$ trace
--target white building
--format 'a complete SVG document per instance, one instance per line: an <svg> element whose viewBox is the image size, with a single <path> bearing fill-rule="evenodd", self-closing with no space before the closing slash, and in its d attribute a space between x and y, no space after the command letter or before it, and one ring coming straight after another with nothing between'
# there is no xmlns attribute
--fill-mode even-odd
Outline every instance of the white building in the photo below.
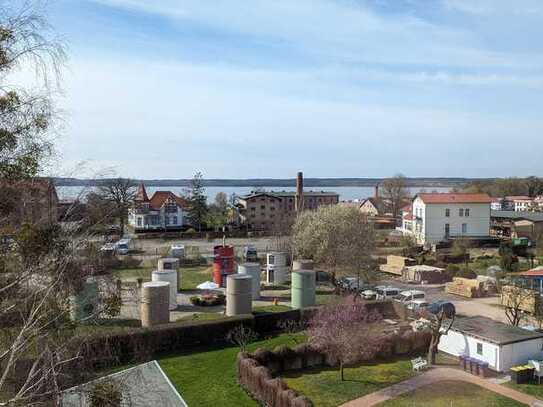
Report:
<svg viewBox="0 0 543 407"><path fill-rule="evenodd" d="M487 363L491 369L500 372L506 372L513 366L525 364L530 360L543 360L543 333L531 331L505 324L482 316L466 317L457 316L448 334L441 337L438 347L439 350L454 356L467 356Z"/></svg>
<svg viewBox="0 0 543 407"><path fill-rule="evenodd" d="M144 186L142 182L139 187L135 198L133 207L130 210L128 219L130 225L134 228L136 232L159 230L179 230L188 225L188 213L186 204L184 200L170 191L156 191L150 199L149 199Z"/></svg>
<svg viewBox="0 0 543 407"><path fill-rule="evenodd" d="M534 200L531 198L527 196L509 196L504 199L506 200L508 204L508 209L511 209L515 211L528 211L533 204Z"/></svg>
<svg viewBox="0 0 543 407"><path fill-rule="evenodd" d="M447 193L420 193L413 198L411 211L404 210L402 218L402 226L400 230L404 233L413 235L419 244L430 245L456 237L481 238L490 236L490 208L491 198L485 194Z"/></svg>

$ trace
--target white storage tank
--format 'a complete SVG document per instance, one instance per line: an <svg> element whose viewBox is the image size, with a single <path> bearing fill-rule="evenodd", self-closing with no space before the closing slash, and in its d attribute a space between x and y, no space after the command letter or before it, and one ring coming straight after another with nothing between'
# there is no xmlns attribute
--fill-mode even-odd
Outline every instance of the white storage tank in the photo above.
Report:
<svg viewBox="0 0 543 407"><path fill-rule="evenodd" d="M271 252L267 253L267 265L270 266L287 266L288 258L288 253L284 252Z"/></svg>
<svg viewBox="0 0 543 407"><path fill-rule="evenodd" d="M248 262L249 263L238 264L238 273L244 275L250 275L252 278L252 299L254 300L259 298L260 296L261 271L260 263Z"/></svg>
<svg viewBox="0 0 543 407"><path fill-rule="evenodd" d="M178 269L179 260L175 258L163 258L158 260L158 270L152 271L152 281L163 281L169 283L169 309L173 310L177 308L177 292L179 284Z"/></svg>
<svg viewBox="0 0 543 407"><path fill-rule="evenodd" d="M283 284L288 281L289 277L289 268L286 266L278 266L268 265L266 269L266 280L267 284L271 284L278 285Z"/></svg>
<svg viewBox="0 0 543 407"><path fill-rule="evenodd" d="M252 313L252 278L250 275L236 274L231 274L227 276L226 283L226 316L232 316L250 314Z"/></svg>
<svg viewBox="0 0 543 407"><path fill-rule="evenodd" d="M170 290L169 283L164 281L156 281L152 282L147 282L143 284L142 289L140 309L142 327L148 327L156 325L168 323L169 321L169 296Z"/></svg>

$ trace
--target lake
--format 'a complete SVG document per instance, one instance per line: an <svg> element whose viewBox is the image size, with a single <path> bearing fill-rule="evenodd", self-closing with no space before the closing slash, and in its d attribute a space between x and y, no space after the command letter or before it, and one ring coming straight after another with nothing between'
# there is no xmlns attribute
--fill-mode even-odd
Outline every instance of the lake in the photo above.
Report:
<svg viewBox="0 0 543 407"><path fill-rule="evenodd" d="M337 192L340 196L340 200L344 201L353 200L361 200L370 197L374 195L374 187L321 187L319 188L306 188L305 192L314 191L330 191ZM235 194L239 196L249 194L254 187L234 187L226 186L224 187L206 187L206 192L209 202L213 201L218 192L225 192L228 196ZM92 190L92 187L70 186L57 186L57 192L60 199L71 199L79 197L84 197L85 194ZM186 188L177 186L167 187L168 186L154 187L150 186L145 188L150 198L156 190L169 190L178 195L184 195ZM448 192L451 188L441 187L437 187L425 188L413 187L408 189L412 195L420 192ZM267 191L295 191L295 187L267 187L262 187Z"/></svg>

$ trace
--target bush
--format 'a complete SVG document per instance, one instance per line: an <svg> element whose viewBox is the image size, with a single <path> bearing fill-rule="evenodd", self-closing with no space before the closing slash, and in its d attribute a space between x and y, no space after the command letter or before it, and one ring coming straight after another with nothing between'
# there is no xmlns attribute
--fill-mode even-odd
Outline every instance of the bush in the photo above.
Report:
<svg viewBox="0 0 543 407"><path fill-rule="evenodd" d="M190 301L193 305L198 306L211 306L224 305L226 302L226 297L222 294L206 294L199 296L191 296Z"/></svg>
<svg viewBox="0 0 543 407"><path fill-rule="evenodd" d="M89 403L90 407L120 407L122 400L122 392L120 384L114 381L101 381L95 385L91 390L89 396Z"/></svg>

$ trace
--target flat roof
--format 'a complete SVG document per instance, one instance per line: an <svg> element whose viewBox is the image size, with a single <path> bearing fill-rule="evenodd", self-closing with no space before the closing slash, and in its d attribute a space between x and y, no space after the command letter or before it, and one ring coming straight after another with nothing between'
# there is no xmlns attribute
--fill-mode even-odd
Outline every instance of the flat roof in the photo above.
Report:
<svg viewBox="0 0 543 407"><path fill-rule="evenodd" d="M539 212L517 211L505 211L491 210L491 217L494 218L508 219L517 220L523 220L521 219L528 220L534 222L543 222L543 213Z"/></svg>
<svg viewBox="0 0 543 407"><path fill-rule="evenodd" d="M462 333L475 338L498 345L503 345L531 340L541 338L543 338L543 333L530 331L500 322L481 316L474 316L470 317L458 316L455 319L451 330Z"/></svg>

